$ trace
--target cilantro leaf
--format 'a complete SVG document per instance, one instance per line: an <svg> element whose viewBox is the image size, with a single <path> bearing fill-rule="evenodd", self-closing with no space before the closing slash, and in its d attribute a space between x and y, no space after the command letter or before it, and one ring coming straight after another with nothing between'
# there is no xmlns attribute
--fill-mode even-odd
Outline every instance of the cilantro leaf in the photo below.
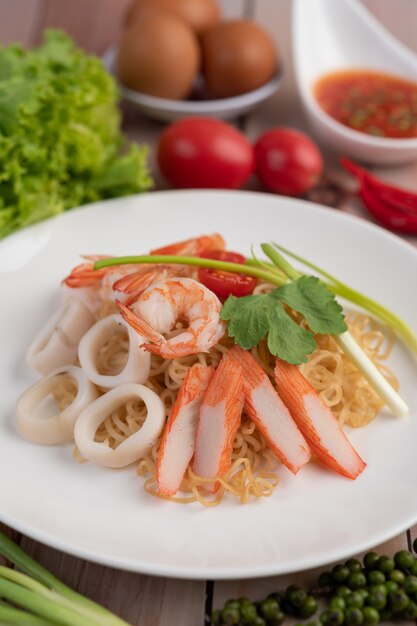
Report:
<svg viewBox="0 0 417 626"><path fill-rule="evenodd" d="M237 343L243 348L247 350L255 346L262 339L266 336L270 326L268 315L269 295L244 296L239 298L231 295L225 302L220 314L221 319L229 321L228 329L229 335L235 338Z"/></svg>
<svg viewBox="0 0 417 626"><path fill-rule="evenodd" d="M316 347L316 342L312 334L305 329L299 326L286 312L281 302L275 301L271 297L268 310L269 331L268 336L268 347L271 353L283 360L293 364L298 364L307 361L306 355L312 353Z"/></svg>
<svg viewBox="0 0 417 626"><path fill-rule="evenodd" d="M268 334L268 346L271 353L292 364L307 362L307 356L315 350L316 343L313 333L330 334L339 334L347 329L341 307L327 288L317 277L302 277L276 289L269 294L263 294L240 297L229 296L220 313L221 318L229 322L228 329L229 335L233 337L238 345L247 350L254 346ZM283 303L304 316L312 332L299 326L284 308Z"/></svg>
<svg viewBox="0 0 417 626"><path fill-rule="evenodd" d="M274 297L278 297L281 301L285 302L288 306L304 316L309 326L314 333L327 334L338 334L346 331L347 328L342 311L342 308L328 289L317 277L311 276L302 276L302 277L277 289L273 293Z"/></svg>

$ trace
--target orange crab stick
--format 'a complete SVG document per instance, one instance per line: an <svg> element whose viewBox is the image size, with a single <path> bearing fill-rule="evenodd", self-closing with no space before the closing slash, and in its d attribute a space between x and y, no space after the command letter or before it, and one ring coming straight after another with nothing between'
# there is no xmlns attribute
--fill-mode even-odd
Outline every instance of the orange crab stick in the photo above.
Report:
<svg viewBox="0 0 417 626"><path fill-rule="evenodd" d="M193 466L193 470L197 475L207 478L224 475L231 466L231 459L233 444L240 422L244 401L242 382L242 369L237 361L224 355L205 393L201 407L196 439ZM215 492L218 487L218 483L209 483L204 486L210 491Z"/></svg>
<svg viewBox="0 0 417 626"><path fill-rule="evenodd" d="M157 481L159 493L163 495L174 495L179 488L184 475L194 453L195 442L200 406L209 383L214 373L214 368L197 364L192 367L188 371L172 408L164 430L157 461Z"/></svg>
<svg viewBox="0 0 417 626"><path fill-rule="evenodd" d="M290 411L293 418L313 450L324 464L333 470L351 479L355 479L365 468L366 464L357 453L347 438L338 422L329 408L323 403L314 389L301 373L298 367L277 359L274 372L279 394Z"/></svg>
<svg viewBox="0 0 417 626"><path fill-rule="evenodd" d="M265 438L270 448L282 463L294 474L309 461L311 454L310 447L298 428L285 405L275 390L267 375L250 352L244 350L236 345L228 354L238 361L242 368L243 374L243 387L245 399L245 411Z"/></svg>

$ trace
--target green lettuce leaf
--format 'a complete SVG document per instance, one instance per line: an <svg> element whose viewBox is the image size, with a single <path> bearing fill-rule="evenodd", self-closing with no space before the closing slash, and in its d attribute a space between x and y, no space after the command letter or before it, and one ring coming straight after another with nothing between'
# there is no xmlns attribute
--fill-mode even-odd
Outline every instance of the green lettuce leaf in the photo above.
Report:
<svg viewBox="0 0 417 626"><path fill-rule="evenodd" d="M44 44L36 50L26 51L17 45L0 48L0 237L4 237L15 230L78 205L104 198L125 195L147 190L152 186L147 164L147 148L134 145L127 146L120 129L120 114L117 107L118 93L115 81L106 71L101 60L76 48L70 38L58 31L46 31Z"/></svg>

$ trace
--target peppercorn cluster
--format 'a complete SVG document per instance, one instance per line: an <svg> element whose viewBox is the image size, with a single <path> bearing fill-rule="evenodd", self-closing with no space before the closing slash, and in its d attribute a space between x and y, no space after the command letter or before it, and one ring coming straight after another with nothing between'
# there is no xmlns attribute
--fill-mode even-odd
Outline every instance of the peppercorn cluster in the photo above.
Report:
<svg viewBox="0 0 417 626"><path fill-rule="evenodd" d="M285 591L273 593L261 601L253 602L247 598L234 599L227 601L222 609L213 612L209 623L213 626L280 626L288 615L304 621L295 626L372 626L391 619L401 620L417 620L417 560L410 551L403 550L390 557L371 552L366 553L362 563L356 559L350 559L344 563L335 565L331 571L324 572L319 576L317 588L310 592L297 585L290 585ZM307 621L318 613L319 599L323 599L326 606L314 620ZM412 546L417 554L417 538Z"/></svg>

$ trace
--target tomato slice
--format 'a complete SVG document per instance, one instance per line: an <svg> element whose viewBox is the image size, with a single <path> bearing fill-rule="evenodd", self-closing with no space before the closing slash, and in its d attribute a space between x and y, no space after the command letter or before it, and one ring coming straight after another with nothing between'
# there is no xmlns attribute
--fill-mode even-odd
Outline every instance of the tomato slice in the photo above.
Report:
<svg viewBox="0 0 417 626"><path fill-rule="evenodd" d="M226 299L230 294L239 297L250 295L253 291L257 283L257 279L253 277L209 268L199 268L198 277L201 283L216 294L221 299ZM209 251L200 255L201 257L241 264L245 264L245 257L239 253L223 250Z"/></svg>

